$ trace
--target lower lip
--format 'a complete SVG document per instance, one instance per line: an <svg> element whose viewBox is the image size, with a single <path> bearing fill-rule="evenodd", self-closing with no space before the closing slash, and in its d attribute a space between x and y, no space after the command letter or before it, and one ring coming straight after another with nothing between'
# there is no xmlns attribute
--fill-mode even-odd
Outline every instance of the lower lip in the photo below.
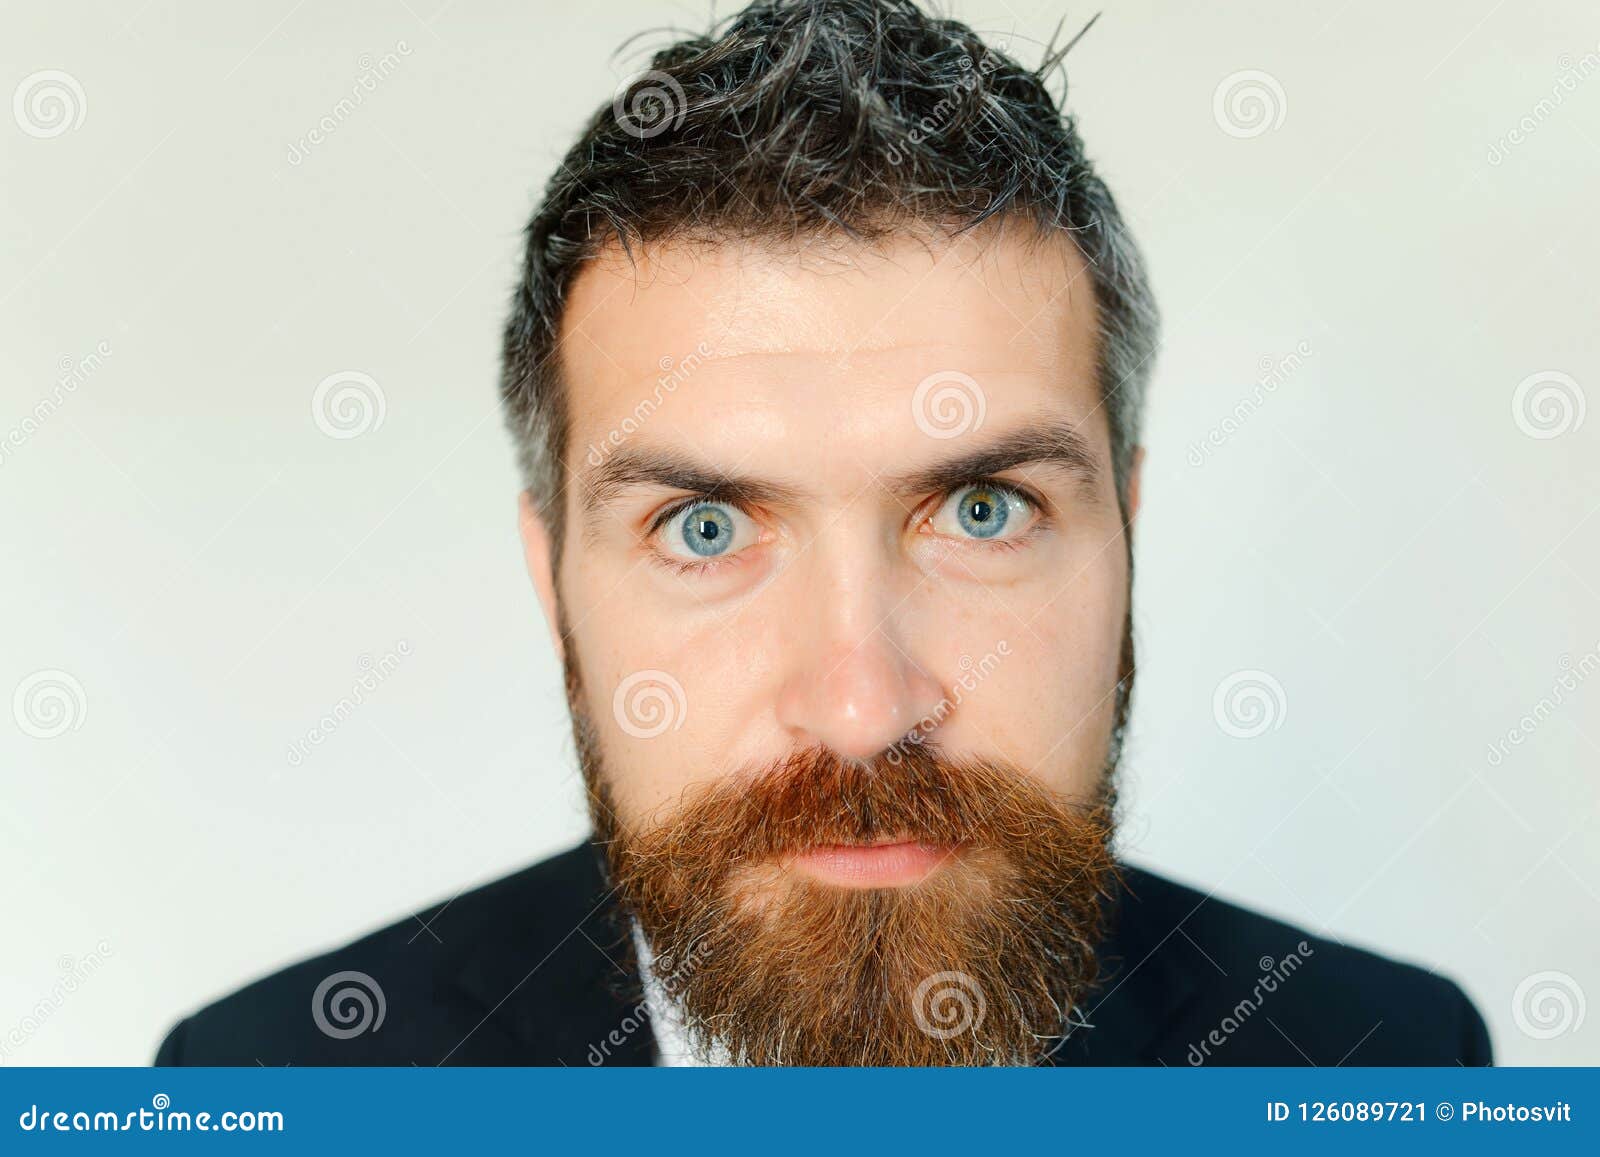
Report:
<svg viewBox="0 0 1600 1157"><path fill-rule="evenodd" d="M840 886L860 888L898 887L922 881L956 856L957 848L908 841L870 845L827 845L811 849L792 858L791 865L819 880Z"/></svg>

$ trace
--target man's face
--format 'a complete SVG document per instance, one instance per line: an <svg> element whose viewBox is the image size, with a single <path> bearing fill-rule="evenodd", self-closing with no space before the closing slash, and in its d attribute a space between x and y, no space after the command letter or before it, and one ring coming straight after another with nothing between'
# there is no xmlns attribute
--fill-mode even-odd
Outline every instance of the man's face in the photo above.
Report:
<svg viewBox="0 0 1600 1157"><path fill-rule="evenodd" d="M1116 718L1128 595L1128 556L1096 374L1095 308L1089 276L1074 249L991 229L955 242L908 237L879 244L655 246L633 263L613 252L576 278L565 314L561 359L568 397L566 528L559 573L551 576L541 526L524 515L531 567L552 621L560 623L585 767L599 793L599 826L625 846L670 833L690 869L718 862L697 884L728 894L701 900L749 916L801 890L834 920L843 906L938 896L948 923L951 894L996 902L1007 840L1034 821L1060 830L1101 798ZM951 795L1000 776L1027 802L1006 835L932 821L873 791L917 792L914 775L894 776L889 766L951 773ZM741 796L775 808L820 809L821 818L790 812L792 846L739 809ZM783 796L779 778L805 772L854 799ZM849 775L861 768L880 770L876 789ZM870 804L894 823L861 820ZM1062 846L1104 835L1069 831ZM727 839L702 830L715 813Z"/></svg>

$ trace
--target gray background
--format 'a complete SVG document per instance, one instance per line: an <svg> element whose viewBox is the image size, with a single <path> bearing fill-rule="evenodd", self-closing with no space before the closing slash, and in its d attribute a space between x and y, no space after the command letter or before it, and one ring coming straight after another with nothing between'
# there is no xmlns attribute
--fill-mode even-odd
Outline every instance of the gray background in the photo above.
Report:
<svg viewBox="0 0 1600 1157"><path fill-rule="evenodd" d="M515 541L515 472L493 398L498 332L532 198L583 118L645 59L612 51L641 28L703 25L703 5L664 3L7 3L0 43L0 96L54 86L67 104L0 112L0 524L5 534L0 641L0 1062L142 1063L175 1016L253 976L563 847L585 830L558 674ZM1141 862L1327 933L1448 971L1480 1002L1505 1064L1600 1061L1600 928L1596 771L1600 730L1600 360L1594 207L1600 168L1600 18L1591 3L1146 4L1115 1L1071 57L1071 107L1148 252L1169 325L1152 397L1136 603L1142 665L1128 781L1127 849ZM1032 62L1064 7L1017 0L954 7ZM295 766L287 755L371 665L388 672L366 701ZM312 410L319 382L349 370L372 379L351 430ZM1265 716L1232 716L1215 693L1238 671L1266 689ZM1225 99L1242 84L1265 98L1253 109ZM327 117L322 141L290 154Z"/></svg>

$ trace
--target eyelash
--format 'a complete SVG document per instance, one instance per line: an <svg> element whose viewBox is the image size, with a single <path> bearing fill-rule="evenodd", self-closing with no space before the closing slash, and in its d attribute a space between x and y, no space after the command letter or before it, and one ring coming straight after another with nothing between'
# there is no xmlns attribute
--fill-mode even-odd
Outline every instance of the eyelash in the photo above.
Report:
<svg viewBox="0 0 1600 1157"><path fill-rule="evenodd" d="M753 518L752 514L743 507L712 495L701 495L684 499L667 507L653 519L648 528L647 537L653 542L660 532L683 514L701 505L713 503L734 506ZM673 573L683 576L691 575L704 576L722 567L728 560L720 558L698 561L683 559L668 555L656 549L651 550L656 562Z"/></svg>
<svg viewBox="0 0 1600 1157"><path fill-rule="evenodd" d="M984 550L1007 552L1019 550L1031 543L1036 536L1050 525L1047 504L1032 491L1017 484L990 478L978 477L960 483L940 496L938 504L932 507L935 512L953 495L975 488L994 490L1009 497L1019 499L1031 509L1036 518L1025 532L1013 538L992 541L972 540L961 540L963 550L973 548Z"/></svg>
<svg viewBox="0 0 1600 1157"><path fill-rule="evenodd" d="M975 477L961 482L940 494L937 504L931 505L929 517L954 495L965 490L982 487L1019 499L1030 507L1036 516L1035 521L1025 533L1012 539L987 542L976 540L963 543L963 548L1010 552L1021 549L1051 524L1047 504L1031 490L1017 484L988 477ZM646 535L652 540L678 517L700 505L711 503L734 506L753 518L754 514L738 504L712 495L702 495L686 498L667 507L652 520ZM695 575L704 576L722 567L729 559L710 559L703 562L677 558L653 549L658 564L681 576Z"/></svg>

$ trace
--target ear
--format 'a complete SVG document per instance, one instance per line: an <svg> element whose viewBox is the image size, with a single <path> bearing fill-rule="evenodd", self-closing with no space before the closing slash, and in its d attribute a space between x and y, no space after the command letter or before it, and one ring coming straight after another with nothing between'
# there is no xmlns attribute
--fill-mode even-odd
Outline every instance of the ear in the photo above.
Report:
<svg viewBox="0 0 1600 1157"><path fill-rule="evenodd" d="M564 645L558 624L556 584L552 566L552 554L550 536L544 521L535 507L530 493L525 489L519 494L518 505L519 532L523 543L526 567L540 603L558 659L565 662Z"/></svg>
<svg viewBox="0 0 1600 1157"><path fill-rule="evenodd" d="M1129 469L1126 486L1126 519L1129 526L1133 524L1139 511L1141 502L1141 489L1142 467L1145 457L1145 450L1141 445L1134 449Z"/></svg>

